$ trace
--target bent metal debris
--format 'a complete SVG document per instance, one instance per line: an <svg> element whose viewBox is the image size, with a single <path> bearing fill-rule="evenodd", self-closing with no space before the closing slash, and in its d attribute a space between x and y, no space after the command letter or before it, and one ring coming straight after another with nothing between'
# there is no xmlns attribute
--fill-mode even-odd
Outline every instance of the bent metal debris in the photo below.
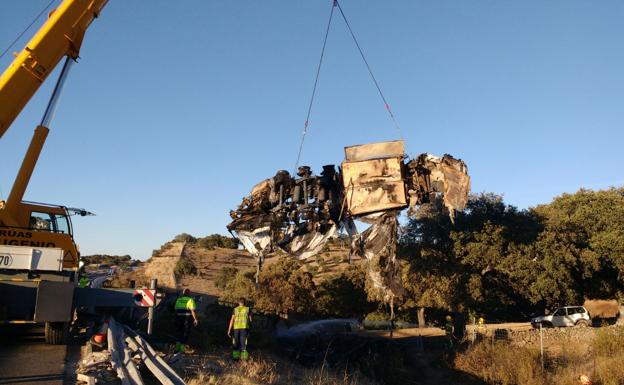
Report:
<svg viewBox="0 0 624 385"><path fill-rule="evenodd" d="M351 254L365 257L369 263L368 273L380 297L391 304L402 291L396 258L398 216L405 207L412 213L414 208L440 195L452 220L456 210L463 210L467 202L470 183L466 163L449 155L438 157L424 153L413 159L406 157L403 141L390 141L345 147L345 159L337 170L334 165L323 165L320 175L314 175L310 167L300 166L295 177L284 170L254 186L249 196L245 197L237 209L230 212L233 221L226 227L257 260L259 273L265 255L279 248L293 258L304 260L319 253L330 238L336 237L340 229L344 229L351 241ZM364 232L358 233L354 220L371 224Z"/></svg>

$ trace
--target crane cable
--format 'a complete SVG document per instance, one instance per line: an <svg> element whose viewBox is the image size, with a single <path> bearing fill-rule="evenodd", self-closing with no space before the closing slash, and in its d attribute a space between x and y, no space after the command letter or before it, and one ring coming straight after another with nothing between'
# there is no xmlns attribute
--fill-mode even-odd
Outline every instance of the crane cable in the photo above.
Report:
<svg viewBox="0 0 624 385"><path fill-rule="evenodd" d="M379 94L390 117L401 136L403 138L402 132L400 127L395 117L385 96L384 95L378 82L374 75L372 70L356 37L345 15L341 6L337 0L335 0L335 4L336 4L349 31L358 50L365 64L373 82L376 87Z"/></svg>
<svg viewBox="0 0 624 385"><path fill-rule="evenodd" d="M9 51L24 35L36 22L57 0L51 0L36 16L21 33L19 33L17 37L0 53L0 59L2 59ZM0 183L0 200L4 199L4 192Z"/></svg>
<svg viewBox="0 0 624 385"><path fill-rule="evenodd" d="M45 7L17 37L12 41L9 45L0 55L0 59L6 55L9 51L35 23L52 5L56 0L51 0Z"/></svg>
<svg viewBox="0 0 624 385"><path fill-rule="evenodd" d="M309 120L311 113L312 108L316 93L319 78L327 42L331 24L335 8L337 4L337 0L333 0L333 2L330 13L329 18L326 29L324 39L320 56L317 68L315 79L311 96L308 107L306 119L304 123L304 128L299 148L296 162L294 170L295 174L298 168L306 135L308 131L309 124Z"/></svg>
<svg viewBox="0 0 624 385"><path fill-rule="evenodd" d="M362 59L364 62L371 78L380 96L385 108L388 113L390 118L393 122L395 127L399 132L401 139L403 139L402 131L382 90L357 39L353 30L338 0L332 0L332 6L325 34L313 88L310 100L308 107L306 119L304 123L304 127L295 166L295 173L297 170L301 157L303 147L309 126L309 121L313 104L315 97L327 42L334 11L337 6L343 19L358 50Z"/></svg>

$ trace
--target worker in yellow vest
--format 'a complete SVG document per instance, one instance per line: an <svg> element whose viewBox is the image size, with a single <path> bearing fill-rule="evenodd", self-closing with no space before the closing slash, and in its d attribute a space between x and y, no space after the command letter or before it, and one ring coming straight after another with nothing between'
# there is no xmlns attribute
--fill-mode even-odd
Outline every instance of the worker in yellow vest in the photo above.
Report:
<svg viewBox="0 0 624 385"><path fill-rule="evenodd" d="M191 330L191 326L198 326L198 319L196 313L196 304L194 299L190 295L190 289L185 288L181 296L177 298L175 305L176 321L175 319L176 333L176 350L179 352L184 353L186 344Z"/></svg>
<svg viewBox="0 0 624 385"><path fill-rule="evenodd" d="M234 360L242 359L243 360L247 360L249 355L246 349L249 327L252 320L249 307L246 306L246 301L244 298L240 298L238 302L239 306L235 308L230 320L228 330L228 337L233 339L233 351L232 356ZM232 337L232 327L234 331L234 336Z"/></svg>

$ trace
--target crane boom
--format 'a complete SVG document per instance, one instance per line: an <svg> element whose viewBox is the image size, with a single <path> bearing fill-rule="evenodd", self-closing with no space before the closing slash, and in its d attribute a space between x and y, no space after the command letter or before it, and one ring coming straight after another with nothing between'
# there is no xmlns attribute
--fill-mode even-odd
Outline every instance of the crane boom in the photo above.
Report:
<svg viewBox="0 0 624 385"><path fill-rule="evenodd" d="M60 6L50 14L48 19L13 61L0 77L0 138L2 137L14 120L48 76L64 56L68 56L74 59L78 58L79 52L86 30L90 24L98 15L108 0L64 0Z"/></svg>

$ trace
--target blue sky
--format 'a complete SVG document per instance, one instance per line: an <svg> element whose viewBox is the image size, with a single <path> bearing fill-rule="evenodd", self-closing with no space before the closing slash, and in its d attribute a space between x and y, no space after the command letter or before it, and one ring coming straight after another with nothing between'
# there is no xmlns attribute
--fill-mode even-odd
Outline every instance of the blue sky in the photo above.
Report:
<svg viewBox="0 0 624 385"><path fill-rule="evenodd" d="M87 208L98 216L74 219L75 235L83 253L129 254L142 259L179 232L201 235L226 232L228 213L256 182L294 165L331 1L292 0L168 1L111 0L87 33L79 62L72 69L44 151L27 192L27 199ZM341 3L402 128L410 155L450 153L467 161L474 191L503 193L507 202L522 208L550 201L555 196L584 187L597 189L623 184L624 58L624 1L529 0L365 1L345 0ZM318 172L323 164L341 163L344 146L398 138L341 19L335 18L330 37L302 160ZM50 77L0 142L0 197L6 198L34 128L40 119L54 80ZM0 48L5 48L49 0L0 1ZM0 68L5 69L12 57L1 58ZM26 37L12 50L20 50L27 41Z"/></svg>

